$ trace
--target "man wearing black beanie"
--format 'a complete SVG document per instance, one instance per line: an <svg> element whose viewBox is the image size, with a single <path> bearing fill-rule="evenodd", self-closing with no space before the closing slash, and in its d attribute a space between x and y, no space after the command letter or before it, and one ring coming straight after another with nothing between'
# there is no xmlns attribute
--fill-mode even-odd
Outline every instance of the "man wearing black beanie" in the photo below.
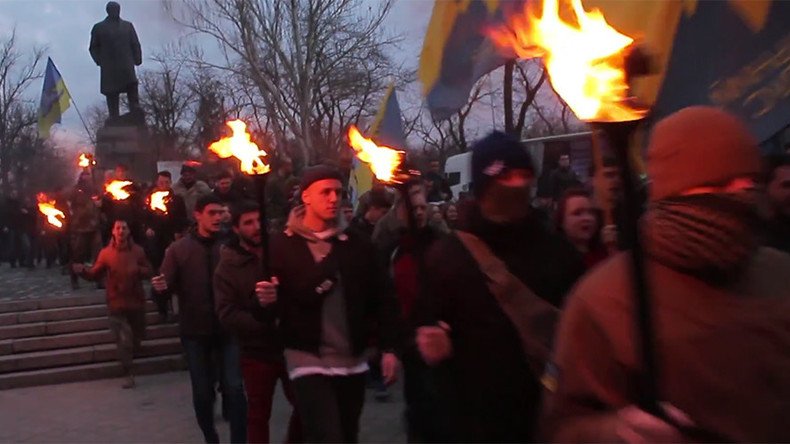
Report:
<svg viewBox="0 0 790 444"><path fill-rule="evenodd" d="M387 383L394 382L399 364L393 351L397 335L397 306L393 297L386 297L384 278L373 247L367 239L354 232L344 233L345 223L339 211L343 192L341 176L335 169L328 166L316 166L305 170L301 181L302 205L292 210L284 233L271 240L271 282L264 283L272 294L270 302L276 304L286 363L302 425L304 442L357 442L358 427L365 396L365 374L368 370L368 346L375 337L382 351L382 373Z"/></svg>
<svg viewBox="0 0 790 444"><path fill-rule="evenodd" d="M517 139L495 131L474 145L472 159L473 189L476 199L467 210L458 231L435 244L425 259L424 289L414 308L420 324L416 336L417 347L426 363L435 366L440 403L452 429L442 440L464 442L532 442L539 410L541 389L539 378L548 355L555 320L566 293L583 271L583 264L570 245L546 229L532 211L529 202L533 173L531 157Z"/></svg>

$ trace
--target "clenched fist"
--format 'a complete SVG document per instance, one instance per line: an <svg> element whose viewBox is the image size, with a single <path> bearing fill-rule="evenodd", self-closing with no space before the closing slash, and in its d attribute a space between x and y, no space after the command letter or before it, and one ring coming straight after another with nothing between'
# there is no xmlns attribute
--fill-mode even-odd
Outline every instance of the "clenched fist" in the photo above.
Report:
<svg viewBox="0 0 790 444"><path fill-rule="evenodd" d="M452 355L452 343L448 333L451 327L441 320L437 326L425 326L417 328L416 342L419 352L427 364L433 366L448 358Z"/></svg>
<svg viewBox="0 0 790 444"><path fill-rule="evenodd" d="M152 286L156 292L162 293L167 290L168 286L164 275L160 274L161 275L155 276L151 279Z"/></svg>
<svg viewBox="0 0 790 444"><path fill-rule="evenodd" d="M270 281L261 281L256 283L255 293L261 306L265 307L274 303L277 301L277 287L279 284L277 277L272 277Z"/></svg>

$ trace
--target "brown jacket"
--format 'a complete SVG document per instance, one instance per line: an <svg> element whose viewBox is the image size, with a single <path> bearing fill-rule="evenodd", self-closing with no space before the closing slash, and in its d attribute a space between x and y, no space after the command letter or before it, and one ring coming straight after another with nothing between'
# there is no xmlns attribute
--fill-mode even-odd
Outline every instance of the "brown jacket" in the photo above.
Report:
<svg viewBox="0 0 790 444"><path fill-rule="evenodd" d="M89 269L86 268L82 274L84 278L93 280L105 274L107 275L106 289L107 301L110 313L125 311L143 310L145 306L145 296L142 284L143 279L149 278L152 273L152 268L141 247L131 242L127 248L119 249L112 240L109 245L101 250L93 267Z"/></svg>
<svg viewBox="0 0 790 444"><path fill-rule="evenodd" d="M689 275L683 274L652 261L647 262L651 289L658 361L660 400L670 403L684 412L704 431L723 440L741 442L790 442L790 261L790 256L768 248L758 250L741 276L725 287L716 287ZM549 366L544 381L556 382L556 389L546 398L544 430L549 441L614 441L613 419L618 409L637 402L634 376L639 365L635 353L635 330L628 255L621 254L592 272L574 290L561 319L555 350L555 367Z"/></svg>
<svg viewBox="0 0 790 444"><path fill-rule="evenodd" d="M276 315L274 306L264 307L260 305L254 292L256 282L263 280L261 260L257 256L241 247L236 240L220 250L220 260L213 277L214 292L217 315L222 326L229 332L237 336L242 347L242 356L273 362L283 362L283 348L275 325Z"/></svg>

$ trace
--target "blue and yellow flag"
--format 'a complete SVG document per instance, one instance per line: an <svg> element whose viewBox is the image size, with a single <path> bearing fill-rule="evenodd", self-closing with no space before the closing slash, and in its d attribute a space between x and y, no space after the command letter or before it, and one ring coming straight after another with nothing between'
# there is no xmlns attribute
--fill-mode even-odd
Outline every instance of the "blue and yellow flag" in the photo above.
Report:
<svg viewBox="0 0 790 444"><path fill-rule="evenodd" d="M61 123L61 116L70 105L71 97L62 77L51 59L52 58L48 58L45 74L38 116L38 127L39 137L46 139L49 137L50 129L54 123Z"/></svg>
<svg viewBox="0 0 790 444"><path fill-rule="evenodd" d="M391 84L385 93L376 116L368 131L368 135L378 144L401 150L406 150L406 141L401 112L397 98L394 84ZM368 165L360 161L355 157L349 180L350 198L356 208L360 196L372 189L373 175Z"/></svg>
<svg viewBox="0 0 790 444"><path fill-rule="evenodd" d="M632 2L617 0L583 0L585 9L599 8L612 26L635 39L654 59L655 74L634 80L633 91L640 101L652 107L652 118L659 118L690 105L708 104L722 107L740 116L760 140L768 139L790 122L790 81L787 74L790 70L790 1L774 0L681 1L647 0ZM483 75L507 61L485 35L487 27L501 26L512 8L523 9L523 1L505 2L490 0L440 0L435 3L421 55L419 73L428 107L436 118L447 118L464 105L475 82Z"/></svg>

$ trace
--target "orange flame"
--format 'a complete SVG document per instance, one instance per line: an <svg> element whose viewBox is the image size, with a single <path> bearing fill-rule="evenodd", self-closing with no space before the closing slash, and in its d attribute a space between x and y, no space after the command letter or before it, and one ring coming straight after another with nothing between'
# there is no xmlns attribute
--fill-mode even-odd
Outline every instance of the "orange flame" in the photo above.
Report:
<svg viewBox="0 0 790 444"><path fill-rule="evenodd" d="M500 46L513 49L520 58L543 57L552 86L580 119L588 121L627 121L642 118L647 111L629 106L626 102L628 90L624 67L625 59L625 50L634 40L617 31L607 23L599 9L585 11L580 0L569 0L579 24L571 24L560 19L558 0L543 0L542 16L537 18L527 2L523 13L510 17L508 26L489 31L491 38Z"/></svg>
<svg viewBox="0 0 790 444"><path fill-rule="evenodd" d="M254 175L267 174L270 170L270 166L262 159L268 154L259 148L251 139L250 135L246 130L246 124L240 120L234 120L225 123L232 129L232 136L223 138L211 144L208 148L222 158L236 157L240 162L240 167L241 171L247 174Z"/></svg>
<svg viewBox="0 0 790 444"><path fill-rule="evenodd" d="M37 196L39 212L47 218L47 222L51 225L58 228L62 228L65 220L65 214L55 207L55 201L50 199L43 193L39 193Z"/></svg>
<svg viewBox="0 0 790 444"><path fill-rule="evenodd" d="M166 204L170 197L170 191L154 191L149 197L149 208L154 211L158 211L162 213L167 214L168 212Z"/></svg>
<svg viewBox="0 0 790 444"><path fill-rule="evenodd" d="M123 188L133 184L133 182L129 181L124 181L114 180L105 185L105 191L110 194L113 200L124 200L130 197L130 193Z"/></svg>
<svg viewBox="0 0 790 444"><path fill-rule="evenodd" d="M351 125L348 132L349 144L356 152L356 154L360 161L367 163L378 180L387 183L400 183L400 180L396 177L396 173L402 162L406 152L401 151L385 146L379 146L369 138L365 138L354 125Z"/></svg>
<svg viewBox="0 0 790 444"><path fill-rule="evenodd" d="M78 166L83 168L87 168L95 165L97 163L96 162L93 155L92 154L80 153L80 155L78 159Z"/></svg>

